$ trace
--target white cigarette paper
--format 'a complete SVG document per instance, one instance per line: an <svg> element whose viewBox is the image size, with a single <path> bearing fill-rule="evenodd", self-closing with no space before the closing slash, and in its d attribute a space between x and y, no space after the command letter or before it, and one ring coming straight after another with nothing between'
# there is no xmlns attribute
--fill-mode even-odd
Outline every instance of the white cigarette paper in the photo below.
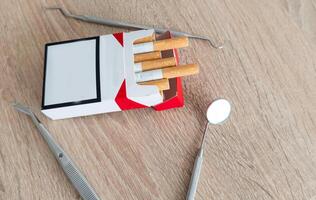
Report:
<svg viewBox="0 0 316 200"><path fill-rule="evenodd" d="M133 53L136 54L149 52L154 51L154 47L153 42L149 42L145 43L135 44L133 47Z"/></svg>
<svg viewBox="0 0 316 200"><path fill-rule="evenodd" d="M134 72L141 72L142 70L142 64L140 63L135 63L134 66Z"/></svg>
<svg viewBox="0 0 316 200"><path fill-rule="evenodd" d="M142 82L154 80L158 80L163 78L163 74L161 69L158 69L156 70L147 71L143 72L135 73L136 78L136 82Z"/></svg>

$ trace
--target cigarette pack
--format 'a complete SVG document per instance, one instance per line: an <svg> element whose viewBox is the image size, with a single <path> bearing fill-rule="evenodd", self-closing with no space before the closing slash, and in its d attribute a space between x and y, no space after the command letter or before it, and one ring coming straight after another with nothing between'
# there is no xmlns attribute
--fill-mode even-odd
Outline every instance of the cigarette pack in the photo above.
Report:
<svg viewBox="0 0 316 200"><path fill-rule="evenodd" d="M51 119L59 119L90 115L140 108L152 107L156 110L163 110L183 106L184 103L180 78L169 79L170 89L165 91L161 94L157 86L153 85L138 85L135 79L134 65L133 42L136 40L153 34L154 30L141 30L125 33L125 32L80 39L64 41L46 44L45 49L44 77L43 81L42 102L42 112ZM162 51L162 58L175 57L178 64L178 54L177 49ZM158 36L156 40L171 38L170 32L167 32Z"/></svg>

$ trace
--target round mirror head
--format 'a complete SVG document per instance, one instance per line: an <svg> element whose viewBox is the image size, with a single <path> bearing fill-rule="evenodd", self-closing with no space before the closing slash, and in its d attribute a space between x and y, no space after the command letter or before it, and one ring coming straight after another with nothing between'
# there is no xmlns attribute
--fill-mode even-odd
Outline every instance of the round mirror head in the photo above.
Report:
<svg viewBox="0 0 316 200"><path fill-rule="evenodd" d="M222 123L229 117L231 110L231 104L225 99L218 99L214 101L209 105L209 106L206 113L208 122L212 124L218 124Z"/></svg>

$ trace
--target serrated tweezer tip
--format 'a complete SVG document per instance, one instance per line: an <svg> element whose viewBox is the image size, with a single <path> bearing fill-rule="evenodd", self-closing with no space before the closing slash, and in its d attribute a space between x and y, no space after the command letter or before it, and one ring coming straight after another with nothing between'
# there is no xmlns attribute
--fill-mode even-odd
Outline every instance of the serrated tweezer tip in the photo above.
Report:
<svg viewBox="0 0 316 200"><path fill-rule="evenodd" d="M28 115L32 115L32 112L28 107L24 106L21 104L17 102L12 102L11 104L15 109Z"/></svg>

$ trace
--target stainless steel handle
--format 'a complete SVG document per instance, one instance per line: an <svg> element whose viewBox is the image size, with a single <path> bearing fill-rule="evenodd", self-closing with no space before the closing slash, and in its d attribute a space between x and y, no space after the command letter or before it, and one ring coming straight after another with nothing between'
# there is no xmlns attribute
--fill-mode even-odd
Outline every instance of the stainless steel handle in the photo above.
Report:
<svg viewBox="0 0 316 200"><path fill-rule="evenodd" d="M69 158L67 155L61 154L59 156L59 161L65 173L73 185L79 193L83 200L101 200L93 189L89 184L85 177L84 177L75 165Z"/></svg>
<svg viewBox="0 0 316 200"><path fill-rule="evenodd" d="M30 116L31 117L33 122L39 131L41 135L58 161L63 170L73 185L79 193L83 200L100 200L100 199L93 189L89 184L85 177L83 176L79 170L71 160L70 158L59 145L55 142L53 138L49 132L44 126L30 109L17 103L13 103L13 105L17 110L26 114Z"/></svg>
<svg viewBox="0 0 316 200"><path fill-rule="evenodd" d="M49 147L54 154L56 158L60 164L63 170L73 185L79 193L81 197L85 200L100 200L98 196L91 186L89 184L85 177L84 177L76 166L72 161L70 158L62 149L53 139L46 128L40 122L38 127L41 134L47 143Z"/></svg>
<svg viewBox="0 0 316 200"><path fill-rule="evenodd" d="M199 176L200 176L203 159L203 149L200 149L195 160L194 167L192 173L190 182L188 191L187 193L186 200L194 200L198 184Z"/></svg>

